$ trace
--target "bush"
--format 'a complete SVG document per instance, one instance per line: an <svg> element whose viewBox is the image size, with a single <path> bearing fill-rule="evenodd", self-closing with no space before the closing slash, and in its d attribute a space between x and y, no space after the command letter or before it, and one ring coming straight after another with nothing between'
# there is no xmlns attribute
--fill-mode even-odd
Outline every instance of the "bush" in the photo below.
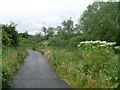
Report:
<svg viewBox="0 0 120 90"><path fill-rule="evenodd" d="M3 32L2 36L2 40L3 44L7 45L18 46L19 42L18 44L18 32L16 30L16 23L15 25L12 21L9 25L3 25L2 28L2 32Z"/></svg>

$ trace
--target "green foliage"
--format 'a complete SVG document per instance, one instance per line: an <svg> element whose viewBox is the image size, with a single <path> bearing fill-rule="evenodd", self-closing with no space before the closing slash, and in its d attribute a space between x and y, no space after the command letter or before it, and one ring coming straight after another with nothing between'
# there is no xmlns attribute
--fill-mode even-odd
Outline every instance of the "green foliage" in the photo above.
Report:
<svg viewBox="0 0 120 90"><path fill-rule="evenodd" d="M73 46L75 47L80 41L89 40L95 40L108 41L112 41L116 42L117 45L119 45L119 38L120 32L118 26L119 28L118 21L116 20L120 19L118 17L118 6L119 6L117 2L94 2L94 3L88 6L86 12L85 10L83 14L80 18L78 22L79 23L74 24L74 21L73 23L72 18L67 19L69 20L64 20L61 24L61 26L59 26L55 29L48 29L45 27L44 26L43 30L45 33L45 39L43 40L48 40L49 44L49 45L62 46L66 45L64 46L70 45L68 46ZM54 33L53 35L51 30L52 30L54 31L52 32L57 32L54 36ZM51 33L49 36L49 32ZM51 28L50 26L49 28Z"/></svg>
<svg viewBox="0 0 120 90"><path fill-rule="evenodd" d="M84 40L82 35L78 34L72 34L74 35L70 35L69 38L65 35L56 35L49 37L48 42L49 45L51 46L55 46L64 47L62 46L66 47L73 46L71 47L76 47L79 43L79 42Z"/></svg>
<svg viewBox="0 0 120 90"><path fill-rule="evenodd" d="M75 47L80 43L78 42L83 41L83 39L82 35L78 34L79 35L74 34L76 35L72 35L74 36L70 38L69 37L67 45L74 47Z"/></svg>
<svg viewBox="0 0 120 90"><path fill-rule="evenodd" d="M63 30L66 30L64 31L68 34L73 34L74 33L73 26L73 21L70 19L72 18L68 19L69 20L65 21L62 22Z"/></svg>
<svg viewBox="0 0 120 90"><path fill-rule="evenodd" d="M3 44L7 45L11 45L12 39L9 38L11 37L3 28L2 33L2 40Z"/></svg>
<svg viewBox="0 0 120 90"><path fill-rule="evenodd" d="M12 78L14 74L20 67L23 62L24 58L26 57L27 53L25 48L21 47L13 48L15 47L10 47L3 45L2 48L3 49L2 54L2 88L4 88L8 87Z"/></svg>
<svg viewBox="0 0 120 90"><path fill-rule="evenodd" d="M27 39L29 36L28 32L23 32L25 33L20 33L18 34L22 36L20 37Z"/></svg>
<svg viewBox="0 0 120 90"><path fill-rule="evenodd" d="M53 36L54 32L54 28L53 27L49 27L47 31L47 35L49 36Z"/></svg>
<svg viewBox="0 0 120 90"><path fill-rule="evenodd" d="M43 30L45 37L47 34L47 28L44 26L43 25L42 32Z"/></svg>
<svg viewBox="0 0 120 90"><path fill-rule="evenodd" d="M118 2L118 27L116 35L116 45L119 46L120 46L120 2Z"/></svg>
<svg viewBox="0 0 120 90"><path fill-rule="evenodd" d="M81 45L80 47L76 47L79 43L80 41L93 40L112 41L117 42L117 45L120 45L120 41L119 22L120 20L118 12L119 11L118 7L119 7L118 3L112 2L111 3L105 2L94 2L93 4L89 5L87 9L80 18L77 24L74 24L74 23L71 18L62 22L61 25L56 28L43 26L42 31L44 34L39 33L34 36L28 34L27 32L23 33L18 33L16 30L16 26L15 24L11 22L10 25L2 25L2 41L4 45L3 46L3 57L2 55L3 63L2 74L3 80L2 78L3 87L6 87L9 83L13 75L18 68L19 68L23 61L24 56L25 57L26 53L22 52L27 48L30 48L34 50L38 50L42 48L48 48L52 54L51 55L50 61L62 78L67 81L70 85L71 86L75 88L77 87L84 88L107 88L105 87L113 88L118 86L118 75L117 56L120 52L119 48L114 48L114 45L111 49L109 46L100 47L97 45ZM6 45L9 46L17 46L18 44L18 40L20 45L20 46L16 48L12 47L6 47ZM19 35L19 40L18 38Z"/></svg>
<svg viewBox="0 0 120 90"><path fill-rule="evenodd" d="M120 54L120 46L117 46L113 48L113 49L116 54Z"/></svg>
<svg viewBox="0 0 120 90"><path fill-rule="evenodd" d="M89 5L87 9L83 14L80 19L80 24L83 31L83 34L87 35L86 36L86 40L88 37L88 39L90 38L92 40L100 40L111 41L115 41L116 39L117 28L118 22L117 23L118 13L117 15L118 11L118 4L114 2L108 2L110 3L106 2L107 3L103 2L96 2L91 5Z"/></svg>
<svg viewBox="0 0 120 90"><path fill-rule="evenodd" d="M50 44L48 45L55 46L63 46L67 44L67 41L63 39L60 38L62 37L56 36L52 36L54 37L50 37L48 43Z"/></svg>
<svg viewBox="0 0 120 90"><path fill-rule="evenodd" d="M74 88L114 88L118 86L118 65L117 67L118 59L117 54L114 54L114 51L111 52L111 49L107 47L99 47L95 46L95 48L91 48L91 46L87 45L89 46L85 46L79 47L79 49L70 47L70 51L67 50L67 48L60 48L56 47L49 48L49 50L52 54L50 55L52 55L50 59L51 64L52 64L58 73L68 84Z"/></svg>
<svg viewBox="0 0 120 90"><path fill-rule="evenodd" d="M12 21L9 25L3 25L2 28L2 40L3 44L8 45L18 46L19 42L18 44L18 32L16 30L16 23L15 25Z"/></svg>

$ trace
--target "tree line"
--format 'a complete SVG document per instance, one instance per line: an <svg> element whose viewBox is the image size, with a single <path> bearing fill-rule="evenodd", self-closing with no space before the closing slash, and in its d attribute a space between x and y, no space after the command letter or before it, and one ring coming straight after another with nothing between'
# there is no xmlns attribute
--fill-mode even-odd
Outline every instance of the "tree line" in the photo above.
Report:
<svg viewBox="0 0 120 90"><path fill-rule="evenodd" d="M78 20L77 24L76 22L75 24L71 17L67 20L64 20L59 26L55 27L48 27L48 28L44 26L42 27L42 31L34 36L42 40L48 40L50 45L55 45L59 46L63 45L71 45L76 46L80 41L91 40L111 41L113 41L117 43L117 45L120 45L120 22L120 16L119 12L120 8L120 2L94 2L94 3L88 6L87 9L88 10L85 10ZM33 36L30 35L26 32L22 33L18 33L16 30L16 23L15 25L12 21L10 24L11 25L3 25L2 30L3 30L2 39L3 44L7 45L11 45L15 46L19 45L18 37L21 37L26 39Z"/></svg>
<svg viewBox="0 0 120 90"><path fill-rule="evenodd" d="M60 38L56 40L52 40L55 42L62 40L66 40L74 38L75 40L75 36L79 41L88 40L94 40L109 41L116 42L118 46L119 44L120 46L120 28L119 24L120 14L119 15L120 6L119 4L120 2L94 2L93 4L89 5L82 15L81 15L76 24L72 21L72 18L70 18L67 20L62 22L61 25L56 28L51 28L51 27L47 29L45 26L42 29L44 33L45 36L50 38L50 36L54 36L56 38L57 37Z"/></svg>

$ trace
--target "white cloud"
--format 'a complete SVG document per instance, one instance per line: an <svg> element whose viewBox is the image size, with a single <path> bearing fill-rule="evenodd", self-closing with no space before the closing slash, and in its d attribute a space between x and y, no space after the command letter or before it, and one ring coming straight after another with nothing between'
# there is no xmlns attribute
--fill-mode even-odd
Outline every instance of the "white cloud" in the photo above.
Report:
<svg viewBox="0 0 120 90"><path fill-rule="evenodd" d="M48 26L55 26L60 25L60 23L65 19L69 19L67 18L73 17L73 20L76 21L78 17L79 18L83 11L84 10L85 10L87 6L93 2L93 0L0 0L1 3L0 8L0 23L7 23L11 21L12 21L18 24L17 28L19 31L20 32L28 31L28 32L33 34L37 31L40 31L40 29L44 22Z"/></svg>

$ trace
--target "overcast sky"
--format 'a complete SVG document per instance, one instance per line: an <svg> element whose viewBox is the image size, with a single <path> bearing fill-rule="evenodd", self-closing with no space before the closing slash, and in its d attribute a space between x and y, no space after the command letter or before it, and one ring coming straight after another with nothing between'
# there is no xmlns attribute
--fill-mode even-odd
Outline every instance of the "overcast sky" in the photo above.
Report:
<svg viewBox="0 0 120 90"><path fill-rule="evenodd" d="M83 12L85 10L86 10L88 5L93 3L94 0L0 0L0 23L5 24L10 22L11 21L16 22L14 23L18 24L17 29L19 32L23 32L28 31L29 34L35 34L36 32L40 32L41 27L45 24L47 26L52 26L54 27L60 25L62 21L67 19L71 17L73 21L74 19L75 23Z"/></svg>

